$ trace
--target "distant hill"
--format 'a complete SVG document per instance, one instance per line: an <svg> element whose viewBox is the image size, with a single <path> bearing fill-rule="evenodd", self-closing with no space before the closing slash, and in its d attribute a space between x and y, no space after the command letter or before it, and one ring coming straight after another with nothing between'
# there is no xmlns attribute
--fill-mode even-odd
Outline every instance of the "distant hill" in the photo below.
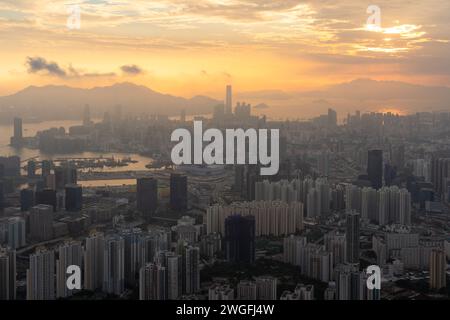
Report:
<svg viewBox="0 0 450 320"><path fill-rule="evenodd" d="M269 117L278 119L295 118L306 119L327 113L328 107L336 110L340 119L345 118L347 113L352 113L356 110L363 112L371 112L390 111L402 114L412 114L417 112L438 111L450 111L450 88L442 86L425 86L396 81L380 81L369 79L357 79L352 81L333 85L313 91L277 91L269 90L265 91L241 93L240 95L245 96L247 102L254 104L262 103L270 105L270 109L253 109L260 114L265 114Z"/></svg>
<svg viewBox="0 0 450 320"><path fill-rule="evenodd" d="M427 86L412 84L396 81L379 81L368 79L357 79L349 82L334 85L324 90L318 91L314 91L301 94L304 95L325 98L333 98L365 100L437 100L449 106L450 98L450 88L446 87L431 86Z"/></svg>
<svg viewBox="0 0 450 320"><path fill-rule="evenodd" d="M172 116L179 115L183 109L189 114L211 113L214 106L223 102L204 96L196 96L190 99L160 93L143 86L127 83L120 83L110 86L88 89L74 88L66 86L30 86L12 95L0 97L0 108L5 116L9 115L30 117L30 115L43 120L50 119L69 119L73 118L80 119L85 105L89 104L93 114L101 115L106 111L111 111L115 105L121 105L124 113L144 114L158 114Z"/></svg>

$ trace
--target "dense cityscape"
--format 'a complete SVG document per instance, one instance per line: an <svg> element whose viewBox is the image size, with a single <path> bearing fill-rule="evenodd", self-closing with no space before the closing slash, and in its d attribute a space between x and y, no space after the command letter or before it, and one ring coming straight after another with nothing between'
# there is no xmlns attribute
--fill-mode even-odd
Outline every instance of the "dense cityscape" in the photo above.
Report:
<svg viewBox="0 0 450 320"><path fill-rule="evenodd" d="M0 300L106 299L139 300L357 300L448 299L447 260L450 254L450 148L450 112L423 112L407 115L357 112L343 116L330 108L327 113L309 120L273 120L252 114L252 106L244 102L233 103L232 87L227 85L224 103L211 107L211 114L188 117L183 110L178 117L156 116L137 116L125 113L126 106L118 106L98 120L91 118L91 106L86 105L78 123L68 127L49 127L25 137L24 130L29 124L18 117L13 119L9 151L0 158ZM173 144L169 136L176 127L192 130L193 121L202 121L205 128L267 128L280 130L280 168L275 176L261 176L258 165L174 165L169 157ZM381 289L368 289L366 268L370 265L378 265L382 271ZM69 266L78 266L81 272L81 288L72 289L68 286ZM33 154L30 158L20 157L24 149ZM124 156L104 156L116 153Z"/></svg>

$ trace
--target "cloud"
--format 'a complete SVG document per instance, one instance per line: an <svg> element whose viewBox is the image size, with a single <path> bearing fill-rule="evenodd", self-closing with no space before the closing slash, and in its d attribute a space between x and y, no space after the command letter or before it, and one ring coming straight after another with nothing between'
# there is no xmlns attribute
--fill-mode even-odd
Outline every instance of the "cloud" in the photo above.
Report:
<svg viewBox="0 0 450 320"><path fill-rule="evenodd" d="M40 73L42 71L47 75L60 77L61 78L79 78L83 77L87 78L100 77L112 77L116 75L114 72L103 73L91 72L84 72L81 70L77 69L70 65L66 68L61 67L58 63L49 61L42 57L27 57L26 65L28 66L28 73Z"/></svg>
<svg viewBox="0 0 450 320"><path fill-rule="evenodd" d="M37 73L41 71L46 71L48 74L53 75L60 77L65 77L67 74L65 70L60 67L57 63L53 62L47 62L47 60L41 57L27 57L26 65L28 66L28 72L33 73Z"/></svg>
<svg viewBox="0 0 450 320"><path fill-rule="evenodd" d="M143 73L143 71L139 66L135 65L124 65L120 67L122 71L123 72L130 75L137 75Z"/></svg>

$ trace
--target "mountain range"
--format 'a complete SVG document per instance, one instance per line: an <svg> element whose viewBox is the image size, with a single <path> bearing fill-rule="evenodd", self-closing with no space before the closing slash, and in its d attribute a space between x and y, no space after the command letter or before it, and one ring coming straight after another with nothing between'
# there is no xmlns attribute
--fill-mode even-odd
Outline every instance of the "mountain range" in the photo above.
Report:
<svg viewBox="0 0 450 320"><path fill-rule="evenodd" d="M357 79L349 82L333 85L320 90L312 91L295 91L267 90L247 92L236 92L234 102L245 101L257 106L253 109L256 114L265 114L273 118L305 118L312 117L325 112L329 108L335 108L341 115L358 110L363 112L385 110L397 110L403 114L424 111L450 111L450 88L442 86L426 86L394 81L379 81L368 79ZM28 121L32 119L43 120L80 119L85 105L90 105L92 113L97 116L101 116L105 111L113 110L114 106L121 105L124 113L133 114L162 114L170 116L178 116L184 109L188 115L212 113L213 107L224 102L205 96L198 96L188 99L172 95L159 93L144 86L126 82L103 87L97 87L86 89L52 85L39 87L35 86L28 87L12 95L0 97L0 121L8 121L15 116L21 116Z"/></svg>
<svg viewBox="0 0 450 320"><path fill-rule="evenodd" d="M179 115L183 109L188 114L200 114L211 113L214 106L223 102L204 96L198 96L188 99L154 91L144 86L128 83L119 83L111 86L97 87L86 89L52 85L39 87L35 86L28 87L12 95L0 97L0 110L6 113L14 113L25 118L33 115L39 118L54 119L80 119L85 106L89 105L93 114L100 116L106 111L111 111L115 105L121 105L124 113L131 114L161 114L171 116Z"/></svg>

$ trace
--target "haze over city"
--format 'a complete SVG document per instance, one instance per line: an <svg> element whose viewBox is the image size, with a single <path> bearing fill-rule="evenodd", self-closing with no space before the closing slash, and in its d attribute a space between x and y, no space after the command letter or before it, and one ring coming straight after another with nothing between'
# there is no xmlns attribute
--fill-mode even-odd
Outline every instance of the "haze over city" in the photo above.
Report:
<svg viewBox="0 0 450 320"><path fill-rule="evenodd" d="M223 101L223 86L233 84L237 98L255 104L266 104L271 108L265 112L275 117L309 118L333 106L339 111L396 111L404 114L418 111L419 107L413 92L421 91L420 101L434 99L432 107L438 110L445 104L436 105L436 91L444 92L448 102L450 81L449 44L450 28L446 13L450 10L448 1L437 0L422 2L379 1L375 4L381 8L381 27L373 29L367 25L369 3L350 1L262 1L242 0L212 1L180 1L160 0L156 1L82 1L71 3L63 1L0 1L0 38L4 49L0 53L0 96L13 94L29 86L62 85L79 88L101 87L126 82L142 85L158 92L186 98L202 95ZM69 5L79 4L81 21L80 29L70 29L66 27ZM346 83L352 93L360 93L358 97L342 93L336 94L335 86ZM374 97L371 90L382 86L378 96ZM394 81L418 85L414 87L385 81ZM396 94L384 94L398 91L398 86L407 88ZM369 79L383 82L377 83L357 79Z"/></svg>

